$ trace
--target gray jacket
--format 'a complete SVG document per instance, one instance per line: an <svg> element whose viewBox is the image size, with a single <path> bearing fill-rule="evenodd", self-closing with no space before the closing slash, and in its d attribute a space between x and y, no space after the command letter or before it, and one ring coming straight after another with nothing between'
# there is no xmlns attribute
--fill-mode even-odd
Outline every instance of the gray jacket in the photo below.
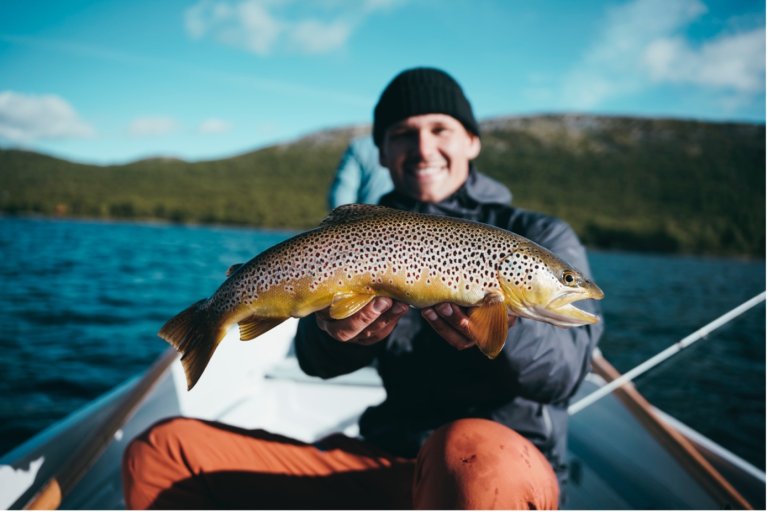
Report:
<svg viewBox="0 0 768 512"><path fill-rule="evenodd" d="M489 418L509 426L530 440L545 454L564 484L566 473L566 454L567 403L589 370L591 354L603 330L602 324L566 329L527 319L519 319L509 331L507 342L501 354L490 361L477 349L457 351L437 336L434 330L422 320L419 311L410 310L387 339L372 346L339 343L319 329L312 315L300 321L296 339L297 356L302 369L308 374L328 378L351 372L366 365L376 364L387 394L384 402L365 411L360 421L360 432L364 438L394 454L413 457L429 433L446 422L465 417ZM472 219L507 229L537 242L591 278L585 251L572 229L560 219L508 206L512 196L505 187L472 169L467 184L442 203L422 203L392 192L382 197L380 204L406 210ZM600 313L596 301L587 301L579 305L585 310Z"/></svg>

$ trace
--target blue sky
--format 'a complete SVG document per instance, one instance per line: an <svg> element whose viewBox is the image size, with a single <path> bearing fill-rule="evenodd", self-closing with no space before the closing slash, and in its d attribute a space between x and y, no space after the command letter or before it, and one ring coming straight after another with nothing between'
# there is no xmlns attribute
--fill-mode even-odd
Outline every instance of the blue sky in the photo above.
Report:
<svg viewBox="0 0 768 512"><path fill-rule="evenodd" d="M765 122L765 2L749 0L211 0L0 0L0 147L22 147L81 162L119 163L152 156L173 156L193 161L225 157L299 137L319 129L369 123L374 103L386 83L402 69L424 65L440 67L454 75L464 87L479 118L546 113L586 113Z"/></svg>

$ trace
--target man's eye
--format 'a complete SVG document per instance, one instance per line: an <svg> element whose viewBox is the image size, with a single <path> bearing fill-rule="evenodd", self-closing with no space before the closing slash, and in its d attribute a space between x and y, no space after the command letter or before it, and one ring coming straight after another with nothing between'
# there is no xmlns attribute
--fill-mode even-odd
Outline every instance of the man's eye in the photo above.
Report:
<svg viewBox="0 0 768 512"><path fill-rule="evenodd" d="M444 126L437 128L434 132L435 136L443 138L447 138L451 137L456 133L456 129L452 127Z"/></svg>
<svg viewBox="0 0 768 512"><path fill-rule="evenodd" d="M391 139L402 139L407 137L408 136L408 132L404 131L399 131L401 132L390 132L387 136Z"/></svg>

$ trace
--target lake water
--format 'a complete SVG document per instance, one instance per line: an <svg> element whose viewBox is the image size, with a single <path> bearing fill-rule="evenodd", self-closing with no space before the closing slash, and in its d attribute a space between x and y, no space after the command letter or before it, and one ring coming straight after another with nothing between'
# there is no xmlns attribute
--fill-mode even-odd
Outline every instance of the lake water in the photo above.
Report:
<svg viewBox="0 0 768 512"><path fill-rule="evenodd" d="M210 295L223 280L230 264L245 261L291 234L249 229L16 218L0 218L0 376L0 454L6 451L145 368L168 346L155 335L164 321L194 301ZM607 295L603 303L607 331L599 347L618 370L624 372L765 289L765 262L594 251L589 252L594 276ZM765 305L760 305L638 380L638 388L652 403L758 466L765 469Z"/></svg>

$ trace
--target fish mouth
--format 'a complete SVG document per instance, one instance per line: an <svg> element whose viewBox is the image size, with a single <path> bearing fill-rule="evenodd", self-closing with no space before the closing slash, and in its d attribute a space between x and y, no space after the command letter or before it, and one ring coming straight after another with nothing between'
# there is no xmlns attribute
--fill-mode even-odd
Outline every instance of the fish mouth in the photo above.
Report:
<svg viewBox="0 0 768 512"><path fill-rule="evenodd" d="M536 319L542 320L560 327L576 327L589 324L594 324L600 321L599 316L580 309L571 304L567 304L557 308L536 306L532 307L531 309Z"/></svg>
<svg viewBox="0 0 768 512"><path fill-rule="evenodd" d="M583 310L576 307L573 303L579 301L589 299L599 300L605 297L601 289L591 282L587 282L584 286L579 289L566 291L555 298L545 305L541 306L532 306L531 310L540 319L561 327L573 327L597 323L601 318L597 315Z"/></svg>

